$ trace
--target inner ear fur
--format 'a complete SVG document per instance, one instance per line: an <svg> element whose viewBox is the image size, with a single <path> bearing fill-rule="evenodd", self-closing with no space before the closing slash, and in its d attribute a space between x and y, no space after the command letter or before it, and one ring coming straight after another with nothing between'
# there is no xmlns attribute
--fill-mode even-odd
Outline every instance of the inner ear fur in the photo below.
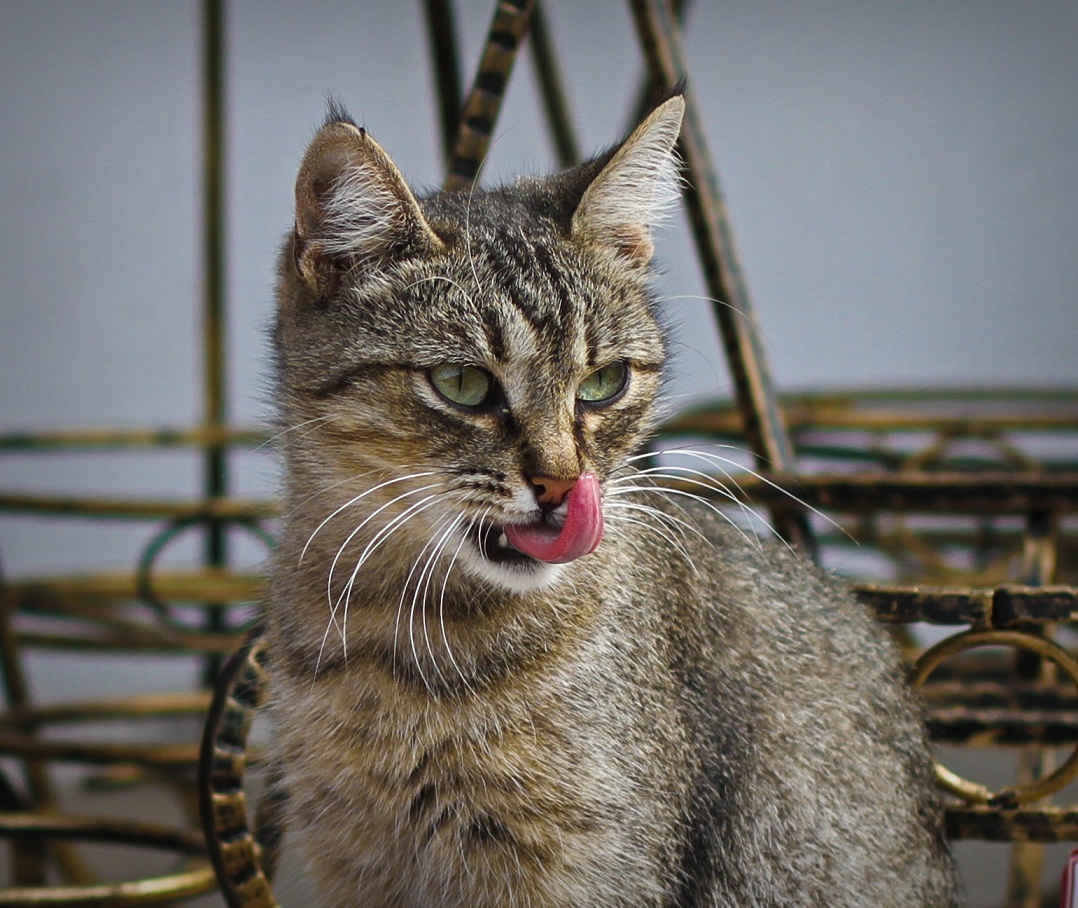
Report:
<svg viewBox="0 0 1078 908"><path fill-rule="evenodd" d="M646 265L654 253L651 228L663 218L680 196L679 161L675 149L686 104L678 94L657 107L615 152L585 191L572 217L572 234L580 239L613 247L635 264Z"/></svg>
<svg viewBox="0 0 1078 908"><path fill-rule="evenodd" d="M378 270L396 259L437 251L443 245L425 219L416 200L393 161L366 131L344 120L328 122L313 139L300 166L295 189L295 227L293 241L293 261L299 275L320 299L333 295L343 274L357 269Z"/></svg>

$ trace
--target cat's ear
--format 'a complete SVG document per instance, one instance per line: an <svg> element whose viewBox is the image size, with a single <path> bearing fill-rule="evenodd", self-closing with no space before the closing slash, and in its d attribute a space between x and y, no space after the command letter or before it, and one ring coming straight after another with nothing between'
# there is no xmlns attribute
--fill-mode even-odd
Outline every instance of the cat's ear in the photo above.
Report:
<svg viewBox="0 0 1078 908"><path fill-rule="evenodd" d="M437 251L443 245L425 219L416 200L388 155L364 130L344 119L334 119L324 125L310 144L300 168L295 188L296 202L293 254L296 270L320 299L333 294L342 275L357 268L377 270L392 259Z"/></svg>
<svg viewBox="0 0 1078 908"><path fill-rule="evenodd" d="M654 249L650 230L679 198L679 160L675 150L685 108L684 100L679 94L658 106L632 133L588 186L572 217L572 234L585 240L613 245L635 263L645 265L651 260Z"/></svg>

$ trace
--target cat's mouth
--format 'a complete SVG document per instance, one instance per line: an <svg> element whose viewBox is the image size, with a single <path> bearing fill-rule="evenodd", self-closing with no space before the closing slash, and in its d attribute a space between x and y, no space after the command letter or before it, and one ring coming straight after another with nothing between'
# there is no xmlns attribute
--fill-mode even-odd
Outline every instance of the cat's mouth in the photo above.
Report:
<svg viewBox="0 0 1078 908"><path fill-rule="evenodd" d="M539 520L528 523L512 523L501 526L480 524L476 531L476 543L484 557L496 564L509 564L527 562L542 562L550 564L565 564L595 551L603 538L604 524L600 484L595 472L584 472L567 496L562 507Z"/></svg>
<svg viewBox="0 0 1078 908"><path fill-rule="evenodd" d="M473 527L469 534L472 541L486 560L496 564L512 564L523 565L534 563L538 560L514 547L509 541L505 526L482 523Z"/></svg>

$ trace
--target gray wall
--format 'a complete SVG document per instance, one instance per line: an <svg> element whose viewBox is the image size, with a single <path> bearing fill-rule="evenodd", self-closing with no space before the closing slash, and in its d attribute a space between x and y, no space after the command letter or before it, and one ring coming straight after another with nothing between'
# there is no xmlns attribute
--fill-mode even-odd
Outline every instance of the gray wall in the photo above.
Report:
<svg viewBox="0 0 1078 908"><path fill-rule="evenodd" d="M1070 0L915 2L698 0L690 17L689 61L776 378L783 389L882 385L1078 385L1077 255L1078 5ZM198 4L194 2L4 0L0 5L0 212L0 429L190 424L200 417ZM290 222L291 185L297 163L331 93L345 102L417 184L436 185L439 171L431 77L419 3L237 1L229 7L229 409L238 422L258 421L266 413L264 329L270 316L274 249ZM623 132L642 67L623 5L552 0L547 5L585 147L596 151ZM0 487L119 494L189 494L199 487L199 462L180 453L150 458L128 454L0 458ZM726 374L683 223L676 222L659 239L663 291L679 329L678 399L728 392ZM130 565L146 531L4 516L0 521L0 552L8 573ZM549 168L553 153L541 127L530 66L524 64L510 93L490 160L489 179ZM92 688L166 687L187 678L187 667L117 663L92 672L61 658L35 663L34 687L46 699ZM266 493L274 472L265 457L235 462L231 482L238 492ZM469 68L484 33L490 4L469 0L459 22Z"/></svg>
<svg viewBox="0 0 1078 908"><path fill-rule="evenodd" d="M693 8L687 52L777 379L783 387L896 383L1074 383L1078 365L1073 355L1078 197L1074 153L1078 131L1078 6L1068 0L1024 2L699 2ZM0 412L4 426L184 422L198 417L198 7L194 2L6 2L0 3L0 123L3 130L0 189L6 228L0 251ZM231 410L242 421L263 414L264 344L275 245L286 228L294 168L330 93L342 98L417 184L439 181L433 102L419 3L241 2L230 6L229 134ZM549 10L586 149L599 149L623 131L642 63L622 4L551 2ZM530 67L524 65L510 95L490 162L490 177L546 169L552 158L536 109ZM678 298L670 308L686 324L683 391L708 394L726 381L703 303ZM672 228L659 241L669 295L703 293L682 230ZM466 62L473 59L487 21L488 3L461 3Z"/></svg>

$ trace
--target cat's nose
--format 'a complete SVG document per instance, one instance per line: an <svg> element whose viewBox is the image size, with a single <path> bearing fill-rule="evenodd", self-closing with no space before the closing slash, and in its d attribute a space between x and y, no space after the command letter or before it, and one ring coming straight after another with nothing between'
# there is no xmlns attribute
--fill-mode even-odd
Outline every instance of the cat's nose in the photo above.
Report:
<svg viewBox="0 0 1078 908"><path fill-rule="evenodd" d="M529 477L537 500L540 505L549 508L555 508L561 505L565 498L577 483L577 478L567 479L558 479L540 476Z"/></svg>

